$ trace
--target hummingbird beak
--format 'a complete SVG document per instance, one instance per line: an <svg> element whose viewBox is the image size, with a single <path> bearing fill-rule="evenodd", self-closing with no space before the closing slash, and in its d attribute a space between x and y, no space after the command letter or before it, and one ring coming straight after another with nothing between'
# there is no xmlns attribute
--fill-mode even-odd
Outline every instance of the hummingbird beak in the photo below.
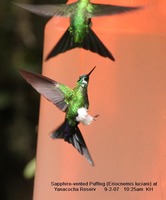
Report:
<svg viewBox="0 0 166 200"><path fill-rule="evenodd" d="M87 74L88 78L90 75L96 67L96 66Z"/></svg>

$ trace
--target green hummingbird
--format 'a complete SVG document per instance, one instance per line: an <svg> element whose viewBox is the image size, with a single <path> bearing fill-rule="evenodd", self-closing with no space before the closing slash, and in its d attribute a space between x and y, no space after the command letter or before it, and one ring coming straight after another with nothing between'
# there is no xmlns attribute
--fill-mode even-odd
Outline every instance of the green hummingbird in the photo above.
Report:
<svg viewBox="0 0 166 200"><path fill-rule="evenodd" d="M116 5L103 4L99 4L91 3L90 0L79 0L73 3L67 4L45 5L37 5L25 4L15 3L16 5L34 13L40 15L50 17L54 16L61 17L68 17L70 20L70 25L62 36L58 42L47 56L46 59L47 60L59 54L67 51L77 47L86 49L99 54L104 57L107 57L112 60L116 61L111 53L97 36L91 28L91 18L93 17L113 15L136 10L142 8L141 6L135 7L120 6Z"/></svg>
<svg viewBox="0 0 166 200"><path fill-rule="evenodd" d="M63 123L55 130L50 134L51 138L55 139L56 138L64 139L66 141L71 144L77 149L80 154L84 155L91 165L93 166L94 164L80 130L79 131L78 125L80 122L84 125L90 125L95 119L98 115L93 117L88 114L89 101L87 91L89 81L89 77L92 72L95 68L95 66L89 73L84 75L80 76L74 89L72 89L65 85L57 82L42 75L30 72L23 70L19 70L20 73L27 82L42 95L48 100L50 101L62 111L66 113L65 119Z"/></svg>

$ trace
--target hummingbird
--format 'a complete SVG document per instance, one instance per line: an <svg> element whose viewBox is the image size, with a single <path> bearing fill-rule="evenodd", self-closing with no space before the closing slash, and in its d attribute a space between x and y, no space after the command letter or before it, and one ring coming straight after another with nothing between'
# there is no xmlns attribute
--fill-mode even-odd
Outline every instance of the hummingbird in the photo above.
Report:
<svg viewBox="0 0 166 200"><path fill-rule="evenodd" d="M67 4L41 5L24 4L16 3L14 4L25 9L33 13L43 16L52 17L52 16L61 17L68 17L70 20L70 25L54 47L47 56L45 60L47 60L61 53L63 53L74 48L82 48L98 54L101 56L106 57L114 61L116 60L111 53L91 28L92 24L91 22L91 18L94 17L113 15L131 11L137 10L144 7L140 6L134 7L124 6L105 4L101 4L91 3L90 0L79 0L73 3Z"/></svg>
<svg viewBox="0 0 166 200"><path fill-rule="evenodd" d="M57 108L66 113L64 122L56 129L51 132L50 136L54 139L63 139L67 142L73 145L75 149L77 149L80 154L86 157L86 158L91 165L94 166L94 163L89 152L86 144L80 130L78 126L80 122L84 125L90 125L95 119L98 115L94 116L94 117L88 114L89 103L87 90L88 88L89 78L95 67L89 72L90 73L80 76L74 89L72 89L65 85L57 82L45 76L39 74L26 71L20 69L19 71L23 78L38 92L42 95L48 100L52 102Z"/></svg>

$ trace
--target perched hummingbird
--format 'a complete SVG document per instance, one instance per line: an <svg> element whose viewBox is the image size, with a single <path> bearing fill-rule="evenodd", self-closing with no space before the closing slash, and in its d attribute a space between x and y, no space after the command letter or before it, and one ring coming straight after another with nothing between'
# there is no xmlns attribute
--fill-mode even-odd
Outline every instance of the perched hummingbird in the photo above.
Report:
<svg viewBox="0 0 166 200"><path fill-rule="evenodd" d="M61 110L66 113L65 119L63 124L59 126L56 130L51 133L50 135L53 139L58 138L63 139L74 146L80 154L84 155L91 165L93 166L94 164L87 147L82 135L77 125L81 122L84 125L90 125L91 123L98 115L93 117L88 114L89 101L87 91L89 81L89 77L92 72L95 68L95 66L88 74L80 76L74 89L72 89L65 85L57 82L39 74L28 72L23 70L19 70L24 79L35 89L42 95L51 102L55 105Z"/></svg>
<svg viewBox="0 0 166 200"><path fill-rule="evenodd" d="M50 59L50 58L55 56L66 51L77 47L86 49L99 54L104 57L107 57L114 61L116 61L111 53L93 31L91 28L91 18L100 16L113 15L136 10L137 10L143 7L130 7L114 5L104 4L100 4L90 3L90 0L77 0L79 1L69 4L44 5L35 5L15 3L17 5L36 14L45 16L49 17L53 16L64 17L70 17L70 26L63 35L58 42L53 48L46 58L46 60Z"/></svg>

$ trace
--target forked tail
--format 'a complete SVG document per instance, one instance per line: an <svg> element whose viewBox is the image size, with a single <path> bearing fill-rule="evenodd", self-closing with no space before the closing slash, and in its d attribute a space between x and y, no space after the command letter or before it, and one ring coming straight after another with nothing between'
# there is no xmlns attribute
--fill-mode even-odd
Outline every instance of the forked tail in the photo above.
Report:
<svg viewBox="0 0 166 200"><path fill-rule="evenodd" d="M58 42L53 48L46 58L46 60L47 60L61 53L63 53L67 51L77 47L79 48L83 48L87 50L89 50L100 55L104 57L107 57L114 61L116 61L111 53L105 46L102 42L97 36L91 28L89 26L88 32L86 35L82 44L78 43L75 43L71 34L69 31L69 29L67 29Z"/></svg>
<svg viewBox="0 0 166 200"><path fill-rule="evenodd" d="M70 126L67 120L65 120L65 122L56 130L52 133L50 134L51 138L56 139L63 139L74 146L74 148L76 148L81 155L85 156L89 163L93 166L94 166L94 163L91 157L85 142L81 133L78 127L79 126Z"/></svg>

